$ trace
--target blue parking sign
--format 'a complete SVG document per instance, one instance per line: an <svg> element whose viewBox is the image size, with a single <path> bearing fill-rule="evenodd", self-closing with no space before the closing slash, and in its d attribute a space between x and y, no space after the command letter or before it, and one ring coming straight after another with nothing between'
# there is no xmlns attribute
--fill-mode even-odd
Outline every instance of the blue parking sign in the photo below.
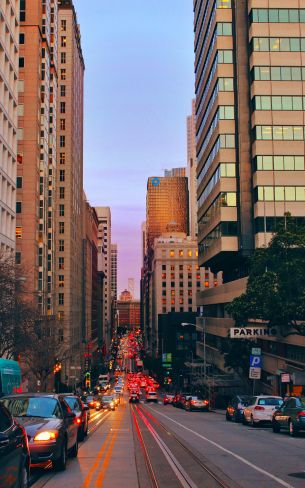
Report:
<svg viewBox="0 0 305 488"><path fill-rule="evenodd" d="M261 356L257 356L251 355L250 358L250 367L262 368L262 358Z"/></svg>

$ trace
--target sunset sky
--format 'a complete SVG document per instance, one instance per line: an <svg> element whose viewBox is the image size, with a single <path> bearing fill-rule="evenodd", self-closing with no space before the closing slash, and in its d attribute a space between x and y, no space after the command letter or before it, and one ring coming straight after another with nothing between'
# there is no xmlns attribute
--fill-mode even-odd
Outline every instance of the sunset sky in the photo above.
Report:
<svg viewBox="0 0 305 488"><path fill-rule="evenodd" d="M122 291L127 285L127 278L134 276L138 295L141 263L140 227L145 218L146 181L149 176L162 175L164 169L186 165L186 116L190 113L194 87L193 62L193 16L191 0L79 0L74 0L82 33L82 45L86 64L85 85L85 155L84 162L85 190L91 205L110 206L112 211L112 241L118 243L119 261L118 292Z"/></svg>

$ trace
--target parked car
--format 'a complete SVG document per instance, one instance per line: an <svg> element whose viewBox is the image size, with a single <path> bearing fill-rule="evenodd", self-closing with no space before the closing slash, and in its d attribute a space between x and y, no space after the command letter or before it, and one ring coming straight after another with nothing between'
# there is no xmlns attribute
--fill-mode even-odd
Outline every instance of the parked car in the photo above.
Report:
<svg viewBox="0 0 305 488"><path fill-rule="evenodd" d="M242 421L243 420L244 410L251 400L251 396L247 395L237 395L230 401L227 407L226 412L226 420L229 421L233 420L233 421L237 423Z"/></svg>
<svg viewBox="0 0 305 488"><path fill-rule="evenodd" d="M176 395L173 401L174 406L175 406L178 408L184 408L185 403L186 399L187 398L191 396L191 393L187 392L183 392L185 393L180 393Z"/></svg>
<svg viewBox="0 0 305 488"><path fill-rule="evenodd" d="M259 396L255 396L250 399L249 406L245 407L244 412L243 423L245 424L250 423L253 427L262 422L272 422L273 414L276 409L281 406L283 402L282 398L278 396L273 396L261 395Z"/></svg>
<svg viewBox="0 0 305 488"><path fill-rule="evenodd" d="M146 395L146 401L149 402L158 402L158 400L157 393L154 391L148 391Z"/></svg>
<svg viewBox="0 0 305 488"><path fill-rule="evenodd" d="M305 397L291 397L286 399L283 404L274 413L272 419L272 424L273 432L280 432L281 429L288 429L291 436L296 436L298 432L305 429Z"/></svg>
<svg viewBox="0 0 305 488"><path fill-rule="evenodd" d="M191 396L185 397L184 406L185 410L188 411L209 411L210 407L209 400L203 398L202 396L198 395L197 396L193 395Z"/></svg>
<svg viewBox="0 0 305 488"><path fill-rule="evenodd" d="M75 415L62 396L54 394L32 393L26 393L22 394L14 395L3 397L1 401L18 423L23 425L27 433L31 462L31 466L40 465L38 466L46 465L52 462L53 466L56 470L66 470L66 465L68 452L75 458L78 453L78 427L75 421Z"/></svg>
<svg viewBox="0 0 305 488"><path fill-rule="evenodd" d="M66 394L68 395L61 395L67 403L76 417L75 420L78 426L78 440L83 441L85 437L88 433L88 429L90 414L89 406L84 404L77 395Z"/></svg>
<svg viewBox="0 0 305 488"><path fill-rule="evenodd" d="M28 441L25 429L15 421L11 414L4 405L0 403L0 488L27 488L29 484L30 468L30 454L28 445Z"/></svg>
<svg viewBox="0 0 305 488"><path fill-rule="evenodd" d="M163 398L163 404L165 405L172 404L173 402L173 400L175 396L171 394L165 394Z"/></svg>

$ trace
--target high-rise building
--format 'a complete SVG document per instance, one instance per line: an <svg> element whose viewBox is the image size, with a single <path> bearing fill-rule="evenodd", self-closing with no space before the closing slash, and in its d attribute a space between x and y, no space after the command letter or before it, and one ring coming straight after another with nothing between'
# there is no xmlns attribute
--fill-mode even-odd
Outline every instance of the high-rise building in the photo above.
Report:
<svg viewBox="0 0 305 488"><path fill-rule="evenodd" d="M196 130L195 99L192 102L192 114L187 117L187 174L188 178L189 200L189 211L190 229L190 233L191 237L195 239L198 233L197 210L197 169L196 146Z"/></svg>
<svg viewBox="0 0 305 488"><path fill-rule="evenodd" d="M135 279L133 278L128 278L128 290L130 293L133 299L135 296Z"/></svg>
<svg viewBox="0 0 305 488"><path fill-rule="evenodd" d="M111 291L112 297L115 302L117 301L117 282L118 262L118 249L117 244L111 243Z"/></svg>
<svg viewBox="0 0 305 488"><path fill-rule="evenodd" d="M169 170L167 169L164 170L164 177L185 177L186 175L186 168L184 167L181 167L177 168L173 168Z"/></svg>
<svg viewBox="0 0 305 488"><path fill-rule="evenodd" d="M178 232L184 232L188 234L189 223L188 204L188 186L186 177L149 177L147 184L146 207L146 222L147 254L153 245L154 239L163 233L173 229Z"/></svg>
<svg viewBox="0 0 305 488"><path fill-rule="evenodd" d="M95 207L98 216L99 246L101 249L100 257L102 261L99 265L99 270L103 271L104 276L103 285L103 309L102 313L103 315L102 319L103 323L103 340L107 348L109 346L111 339L111 211L109 207Z"/></svg>
<svg viewBox="0 0 305 488"><path fill-rule="evenodd" d="M64 336L74 357L80 359L83 329L82 308L84 304L82 295L83 271L83 235L85 231L83 227L83 107L84 61L81 46L80 30L72 0L59 0L58 5L58 59L59 91L57 101L57 155L56 182L57 186L56 195L56 289L57 311L62 318L64 329Z"/></svg>
<svg viewBox="0 0 305 488"><path fill-rule="evenodd" d="M19 40L19 1L15 0L10 0L6 2L1 2L1 23L0 42L1 46L0 65L0 94L1 98L0 113L0 250L7 250L11 251L15 250L15 224L16 210L19 211L19 204L16 209L17 138L20 134L17 130L18 106L18 61L19 41L22 41L22 35Z"/></svg>
<svg viewBox="0 0 305 488"><path fill-rule="evenodd" d="M217 341L220 350L222 339L228 335L228 327L235 325L225 314L225 305L246 290L248 260L255 248L267 245L272 234L282 220L285 212L290 212L297 224L305 221L305 186L304 143L305 137L303 84L305 79L304 40L302 36L303 22L303 13L299 2L263 2L259 0L244 1L218 0L214 2L196 0L194 4L195 22L195 69L198 202L198 221L199 261L201 266L210 266L214 272L223 270L224 285L201 293L199 303L206 318L198 321L204 324L208 339L206 344L209 352ZM267 378L273 375L276 380L279 369L291 370L286 368L284 351L300 346L299 340L290 336L288 345L287 339L283 338L284 347L278 344L278 339L268 339L268 344L262 345L266 355L263 374L267 384ZM223 369L223 358L219 352L217 363ZM270 352L275 351L276 359Z"/></svg>
<svg viewBox="0 0 305 488"><path fill-rule="evenodd" d="M118 327L129 330L133 328L140 328L140 300L135 300L129 290L125 290L119 295L118 306Z"/></svg>
<svg viewBox="0 0 305 488"><path fill-rule="evenodd" d="M25 285L29 296L38 304L43 314L54 315L56 306L55 295L55 196L56 154L57 114L57 46L58 0L33 0L30 2L20 1L20 36L18 98L18 151L16 219L16 260L27 272Z"/></svg>

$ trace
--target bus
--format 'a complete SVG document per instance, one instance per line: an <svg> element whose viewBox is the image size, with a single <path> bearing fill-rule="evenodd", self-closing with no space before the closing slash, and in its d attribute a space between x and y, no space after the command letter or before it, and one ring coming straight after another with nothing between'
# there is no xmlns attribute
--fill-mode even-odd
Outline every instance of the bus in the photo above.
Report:
<svg viewBox="0 0 305 488"><path fill-rule="evenodd" d="M21 393L21 370L18 362L11 360L0 358L0 397L4 395L15 393Z"/></svg>

